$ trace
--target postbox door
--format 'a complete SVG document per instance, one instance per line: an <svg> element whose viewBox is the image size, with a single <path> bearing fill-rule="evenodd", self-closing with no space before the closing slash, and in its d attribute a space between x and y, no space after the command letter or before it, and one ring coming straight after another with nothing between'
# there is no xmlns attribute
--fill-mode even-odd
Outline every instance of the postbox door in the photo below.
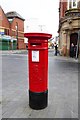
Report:
<svg viewBox="0 0 80 120"><path fill-rule="evenodd" d="M43 49L42 45L40 49L38 48L34 49L36 50L33 49L29 50L29 85L30 91L37 92L42 92L47 90L48 86L47 87L48 83L47 84L48 80L48 49ZM47 48L48 44L47 42L45 46L46 46Z"/></svg>

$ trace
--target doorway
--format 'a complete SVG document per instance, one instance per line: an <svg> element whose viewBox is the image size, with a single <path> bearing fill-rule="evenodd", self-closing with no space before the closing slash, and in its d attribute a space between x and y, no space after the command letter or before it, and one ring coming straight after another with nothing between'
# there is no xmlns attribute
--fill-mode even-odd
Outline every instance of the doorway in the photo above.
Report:
<svg viewBox="0 0 80 120"><path fill-rule="evenodd" d="M70 36L70 58L71 56L71 46L72 42L74 45L74 53L73 57L76 57L76 49L75 49L77 44L78 38L78 33L72 33Z"/></svg>

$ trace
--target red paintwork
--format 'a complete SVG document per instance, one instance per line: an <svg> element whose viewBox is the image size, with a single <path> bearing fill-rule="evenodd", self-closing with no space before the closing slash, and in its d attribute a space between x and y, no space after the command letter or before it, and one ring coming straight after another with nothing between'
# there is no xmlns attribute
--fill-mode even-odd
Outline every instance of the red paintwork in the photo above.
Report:
<svg viewBox="0 0 80 120"><path fill-rule="evenodd" d="M29 90L33 92L42 92L47 90L48 88L48 39L52 37L52 36L51 34L39 33L25 33L24 36L28 38L28 54L29 70ZM39 51L39 62L32 62L32 51L35 51L33 50L38 51ZM33 46L31 45L34 44L39 44L35 46Z"/></svg>

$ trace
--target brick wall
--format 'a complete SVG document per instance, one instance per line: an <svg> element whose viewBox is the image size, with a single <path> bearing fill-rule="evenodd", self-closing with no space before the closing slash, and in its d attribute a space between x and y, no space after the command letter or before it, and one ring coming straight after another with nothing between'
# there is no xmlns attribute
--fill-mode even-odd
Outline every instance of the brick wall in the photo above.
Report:
<svg viewBox="0 0 80 120"><path fill-rule="evenodd" d="M0 19L1 17L0 22L0 27L4 28L8 28L9 30L9 24L8 19L7 19L5 14L4 13L4 12L1 8L0 6L0 17L1 15Z"/></svg>
<svg viewBox="0 0 80 120"><path fill-rule="evenodd" d="M63 1L59 3L59 7L60 11L59 16L60 19L64 17L65 16L65 12L67 9L67 2L66 2Z"/></svg>
<svg viewBox="0 0 80 120"><path fill-rule="evenodd" d="M26 49L26 46L24 42L24 21L20 19L16 18L15 17L11 25L11 29L12 33L11 31L11 36L15 36L16 38L17 34L17 30L18 30L18 49ZM17 25L17 29L16 28Z"/></svg>

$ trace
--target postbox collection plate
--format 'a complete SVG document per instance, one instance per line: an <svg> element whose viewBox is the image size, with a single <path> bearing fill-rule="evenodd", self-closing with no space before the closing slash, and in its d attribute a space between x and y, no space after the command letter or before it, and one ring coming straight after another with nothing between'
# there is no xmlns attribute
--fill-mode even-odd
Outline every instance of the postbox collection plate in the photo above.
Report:
<svg viewBox="0 0 80 120"><path fill-rule="evenodd" d="M39 51L34 51L33 49L32 54L32 62L39 62Z"/></svg>

